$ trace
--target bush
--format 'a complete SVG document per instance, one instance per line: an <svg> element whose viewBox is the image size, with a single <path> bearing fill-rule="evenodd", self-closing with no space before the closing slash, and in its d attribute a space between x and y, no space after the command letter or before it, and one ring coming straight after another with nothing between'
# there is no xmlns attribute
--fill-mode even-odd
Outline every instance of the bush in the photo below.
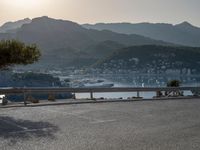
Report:
<svg viewBox="0 0 200 150"><path fill-rule="evenodd" d="M177 80L170 80L172 81L168 81L167 86L168 87L179 87L181 85L181 81Z"/></svg>
<svg viewBox="0 0 200 150"><path fill-rule="evenodd" d="M181 91L177 89L178 90L165 91L165 96L174 96L172 97L176 96L175 97L179 96L183 96L183 91ZM179 87L181 85L181 81L177 80L170 80L172 81L168 81L167 86L168 87Z"/></svg>

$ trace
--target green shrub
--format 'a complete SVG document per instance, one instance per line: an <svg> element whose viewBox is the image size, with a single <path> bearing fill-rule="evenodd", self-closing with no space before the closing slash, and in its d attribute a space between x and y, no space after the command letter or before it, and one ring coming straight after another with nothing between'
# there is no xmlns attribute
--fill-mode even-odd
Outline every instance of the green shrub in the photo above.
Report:
<svg viewBox="0 0 200 150"><path fill-rule="evenodd" d="M167 87L179 87L181 85L181 81L177 80L172 80L167 82Z"/></svg>

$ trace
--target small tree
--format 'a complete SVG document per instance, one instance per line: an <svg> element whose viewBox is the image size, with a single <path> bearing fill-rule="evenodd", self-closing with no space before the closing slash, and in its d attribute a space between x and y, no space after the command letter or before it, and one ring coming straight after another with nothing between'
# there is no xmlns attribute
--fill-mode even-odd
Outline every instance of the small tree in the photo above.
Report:
<svg viewBox="0 0 200 150"><path fill-rule="evenodd" d="M41 55L41 54L37 46L35 45L25 45L24 43L14 40L4 40L0 41L0 69L4 69L14 65L24 65L31 64L39 60L39 58ZM2 104L5 105L7 104L7 101L4 97L2 100Z"/></svg>
<svg viewBox="0 0 200 150"><path fill-rule="evenodd" d="M22 42L15 40L3 40L1 41L0 42L0 69L2 69L6 68L10 66L17 65L24 65L31 64L39 60L39 58L41 55L40 51L37 46L33 44L31 45L26 45Z"/></svg>

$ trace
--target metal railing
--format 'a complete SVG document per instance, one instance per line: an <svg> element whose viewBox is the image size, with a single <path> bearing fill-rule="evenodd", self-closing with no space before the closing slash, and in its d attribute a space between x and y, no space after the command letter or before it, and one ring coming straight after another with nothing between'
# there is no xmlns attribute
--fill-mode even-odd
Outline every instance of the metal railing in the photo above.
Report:
<svg viewBox="0 0 200 150"><path fill-rule="evenodd" d="M42 88L38 87L30 88L27 87L23 88L0 88L0 94L7 94L11 93L14 94L27 92L40 93L57 92L55 93L70 92L82 93L95 92L99 93L104 92L137 92L137 91L142 92L146 92L163 91L174 91L178 90L187 91L196 90L200 90L200 87L145 87L147 88L141 87L124 87L106 88L65 88L61 87L55 88L48 87Z"/></svg>
<svg viewBox="0 0 200 150"><path fill-rule="evenodd" d="M0 89L0 93L1 95L14 94L23 94L24 96L24 102L26 105L26 98L27 94L31 95L32 94L50 94L69 93L73 93L74 95L74 99L76 99L76 93L90 93L90 99L94 99L93 94L94 93L104 93L111 92L109 93L116 92L135 92L137 93L137 97L140 97L140 92L155 92L158 97L158 95L159 92L168 92L187 91L196 91L200 92L200 87L145 87L147 88L141 87L124 87L106 88L62 88L64 87L54 88L49 87L43 88L37 88L39 87L30 88L24 87L26 88L2 88Z"/></svg>

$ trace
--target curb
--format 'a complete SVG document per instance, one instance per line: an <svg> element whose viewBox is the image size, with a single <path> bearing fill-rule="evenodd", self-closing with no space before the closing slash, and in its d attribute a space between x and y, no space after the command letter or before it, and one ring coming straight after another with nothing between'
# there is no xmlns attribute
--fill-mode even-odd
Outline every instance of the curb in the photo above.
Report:
<svg viewBox="0 0 200 150"><path fill-rule="evenodd" d="M33 107L50 106L68 105L81 104L87 104L104 103L112 103L116 102L114 103L121 102L137 102L144 101L142 102L147 101L163 101L170 100L168 101L173 100L186 100L199 99L200 97L170 97L168 98L162 98L146 99L118 99L102 100L83 100L75 101L77 100L66 102L57 102L59 101L51 102L43 103L33 104L29 104L25 106L23 103L20 103L13 105L0 106L0 108L18 108Z"/></svg>

